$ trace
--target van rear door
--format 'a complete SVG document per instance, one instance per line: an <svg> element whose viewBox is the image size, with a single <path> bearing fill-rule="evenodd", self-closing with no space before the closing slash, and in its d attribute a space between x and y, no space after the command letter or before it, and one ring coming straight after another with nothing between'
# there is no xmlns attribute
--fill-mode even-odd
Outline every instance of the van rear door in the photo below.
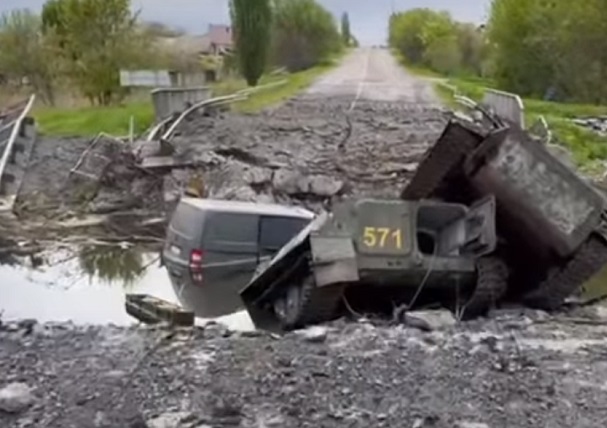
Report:
<svg viewBox="0 0 607 428"><path fill-rule="evenodd" d="M257 265L257 242L259 223L259 215L246 213L234 213L208 212L205 218L204 228L202 236L202 247L204 251L202 266L205 287L217 286L238 289L249 281Z"/></svg>
<svg viewBox="0 0 607 428"><path fill-rule="evenodd" d="M163 259L168 271L171 276L177 278L184 278L188 274L190 254L198 245L204 220L204 212L187 203L181 201L178 205L173 214L170 222L168 228L163 251Z"/></svg>

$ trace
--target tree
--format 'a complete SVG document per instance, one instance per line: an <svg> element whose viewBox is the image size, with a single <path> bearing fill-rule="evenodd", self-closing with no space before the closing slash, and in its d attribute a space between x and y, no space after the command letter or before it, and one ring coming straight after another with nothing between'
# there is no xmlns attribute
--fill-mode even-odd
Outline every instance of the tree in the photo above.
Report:
<svg viewBox="0 0 607 428"><path fill-rule="evenodd" d="M419 8L404 12L393 14L390 19L389 36L389 42L391 46L400 52L407 62L428 67L443 73L449 73L461 70L463 58L462 51L459 41L458 27L448 13L435 11L425 8Z"/></svg>
<svg viewBox="0 0 607 428"><path fill-rule="evenodd" d="M306 69L328 59L333 54L343 48L342 38L336 21L331 13L314 0L275 0L274 7L273 48L274 60L278 65L285 66L291 71L296 71Z"/></svg>
<svg viewBox="0 0 607 428"><path fill-rule="evenodd" d="M3 15L0 20L0 68L7 77L18 79L26 78L44 102L52 105L55 101L53 82L55 75L57 62L55 57L55 53L42 34L42 23L39 17L27 10L15 10Z"/></svg>
<svg viewBox="0 0 607 428"><path fill-rule="evenodd" d="M347 46L349 46L351 42L351 32L349 16L347 12L344 12L342 16L341 25L341 33L343 41L343 43Z"/></svg>
<svg viewBox="0 0 607 428"><path fill-rule="evenodd" d="M416 9L393 14L389 22L389 43L410 63L432 68L443 73L462 72L492 77L497 87L527 96L540 97L556 93L559 98L580 102L607 103L607 3L603 0L590 0L574 3L557 0L492 0L489 20L484 29L473 25L455 22L447 14L426 9Z"/></svg>
<svg viewBox="0 0 607 428"><path fill-rule="evenodd" d="M492 59L494 63L495 77L498 85L505 89L524 94L533 94L541 96L553 79L553 64L551 56L551 37L549 33L542 34L542 29L538 27L545 18L541 16L547 11L544 6L544 2L539 2L535 0L493 0L488 27L488 34L492 47Z"/></svg>
<svg viewBox="0 0 607 428"><path fill-rule="evenodd" d="M239 60L240 69L249 86L256 86L266 67L270 45L272 26L272 10L269 0L230 0L230 7L236 54Z"/></svg>
<svg viewBox="0 0 607 428"><path fill-rule="evenodd" d="M172 28L161 22L152 21L141 24L143 30L153 37L165 37L170 38L183 36L187 33L181 29L177 28Z"/></svg>
<svg viewBox="0 0 607 428"><path fill-rule="evenodd" d="M145 33L137 28L137 16L130 13L130 0L50 0L44 7L42 16L43 26L46 32L53 31L65 62L67 72L77 85L83 94L93 102L105 105L117 100L121 90L119 80L119 69L133 66L141 62L148 51L149 44L144 37Z"/></svg>
<svg viewBox="0 0 607 428"><path fill-rule="evenodd" d="M475 75L482 75L484 71L484 66L486 61L487 51L487 44L484 35L474 24L456 23L457 33L457 39L461 56L461 64L465 71Z"/></svg>

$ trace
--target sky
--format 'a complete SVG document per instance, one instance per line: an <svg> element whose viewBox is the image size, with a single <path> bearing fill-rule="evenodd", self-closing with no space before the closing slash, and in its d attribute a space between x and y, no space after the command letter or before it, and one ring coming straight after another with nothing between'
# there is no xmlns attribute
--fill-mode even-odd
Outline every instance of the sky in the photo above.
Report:
<svg viewBox="0 0 607 428"><path fill-rule="evenodd" d="M385 41L389 14L393 10L399 11L419 7L424 7L449 11L456 20L481 24L486 18L491 0L466 0L462 1L446 0L318 0L338 18L345 10L349 13L352 29L355 35L363 45L381 44ZM209 23L224 24L229 23L228 8L228 0L132 0L134 9L140 10L142 19L149 21L157 21L196 34L204 34ZM45 0L0 0L0 13L19 8L28 8L39 12Z"/></svg>

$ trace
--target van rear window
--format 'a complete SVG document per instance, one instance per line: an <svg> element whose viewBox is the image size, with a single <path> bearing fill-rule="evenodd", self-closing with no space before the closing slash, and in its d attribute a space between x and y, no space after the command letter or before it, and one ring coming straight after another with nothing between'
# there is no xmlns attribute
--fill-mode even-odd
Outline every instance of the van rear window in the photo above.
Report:
<svg viewBox="0 0 607 428"><path fill-rule="evenodd" d="M174 213L171 226L182 235L193 238L197 235L197 230L201 222L201 212L187 203L179 203Z"/></svg>
<svg viewBox="0 0 607 428"><path fill-rule="evenodd" d="M285 217L263 217L261 220L261 234L260 245L263 250L267 250L278 251L305 227L311 221L306 219Z"/></svg>
<svg viewBox="0 0 607 428"><path fill-rule="evenodd" d="M258 216L249 214L223 213L213 213L208 215L207 221L205 221L204 239L205 243L210 243L251 244L255 245L257 241L258 229Z"/></svg>

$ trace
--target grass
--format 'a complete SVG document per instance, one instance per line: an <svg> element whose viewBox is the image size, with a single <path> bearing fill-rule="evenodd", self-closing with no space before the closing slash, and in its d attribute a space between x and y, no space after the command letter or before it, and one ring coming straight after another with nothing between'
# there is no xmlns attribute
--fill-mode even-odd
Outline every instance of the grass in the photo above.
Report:
<svg viewBox="0 0 607 428"><path fill-rule="evenodd" d="M54 136L94 136L101 132L119 136L125 136L129 134L130 118L134 117L136 134L142 133L151 126L154 120L154 110L151 102L143 100L139 97L134 101L128 102L123 105L102 107L77 107L61 108L37 107L34 111L34 115L43 134ZM232 107L234 111L245 113L253 113L267 107L287 100L306 88L320 76L338 64L345 52L319 65L301 72L270 75L263 76L259 84L260 85L286 80L286 84L265 89L250 96L247 100L236 103ZM227 95L248 87L244 79L228 79L212 85L215 96Z"/></svg>
<svg viewBox="0 0 607 428"><path fill-rule="evenodd" d="M34 115L43 134L57 136L92 136L102 132L118 136L125 136L129 134L131 116L134 118L135 134L143 132L151 125L154 119L153 107L150 102L137 101L118 106L67 108L56 108L42 107L35 110Z"/></svg>
<svg viewBox="0 0 607 428"><path fill-rule="evenodd" d="M525 117L526 125L530 126L542 115L556 138L556 142L566 147L571 151L575 161L584 172L591 174L603 171L602 161L607 160L607 139L572 122L571 119L587 116L598 116L607 115L607 106L588 105L552 102L529 98L523 98L525 109ZM486 88L497 88L496 84L490 80L473 77L457 77L453 78L445 78L446 83L456 88L459 93L477 101L481 100ZM435 85L437 93L449 107L456 107L452 91L437 83ZM424 76L428 76L427 72L409 68L412 72ZM436 73L429 73L436 78Z"/></svg>
<svg viewBox="0 0 607 428"><path fill-rule="evenodd" d="M444 79L445 77L441 75L441 74L427 68L422 67L414 65L408 62L404 56L396 49L391 49L392 54L401 65L405 68L412 73L422 77L435 78L440 78Z"/></svg>

